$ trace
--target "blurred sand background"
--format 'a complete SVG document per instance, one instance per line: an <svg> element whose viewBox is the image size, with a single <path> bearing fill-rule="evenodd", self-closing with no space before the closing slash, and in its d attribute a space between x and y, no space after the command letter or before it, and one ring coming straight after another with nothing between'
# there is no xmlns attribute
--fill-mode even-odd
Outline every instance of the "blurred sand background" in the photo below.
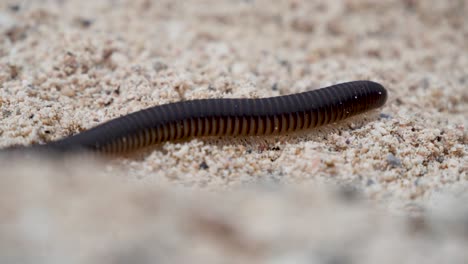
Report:
<svg viewBox="0 0 468 264"><path fill-rule="evenodd" d="M375 113L302 135L290 135L275 139L219 140L164 144L141 156L102 160L91 157L65 157L59 161L46 158L0 156L0 262L9 263L312 263L468 263L468 174L467 142L468 98L468 7L467 1L367 0L322 1L215 0L183 1L117 0L88 1L52 0L24 1L0 0L0 146L42 143L77 133L112 118L154 105L197 98L244 97L266 97L304 91L346 81L365 79L381 82L389 90L389 99L385 107Z"/></svg>

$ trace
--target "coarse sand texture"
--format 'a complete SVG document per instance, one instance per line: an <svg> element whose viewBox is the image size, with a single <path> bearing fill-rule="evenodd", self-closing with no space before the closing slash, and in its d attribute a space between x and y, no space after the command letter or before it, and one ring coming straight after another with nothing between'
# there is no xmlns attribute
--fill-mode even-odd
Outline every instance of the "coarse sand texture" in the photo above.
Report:
<svg viewBox="0 0 468 264"><path fill-rule="evenodd" d="M468 173L468 3L464 0L443 1L429 0L346 0L340 1L272 0L105 0L99 1L57 0L26 1L2 0L0 4L0 148L16 145L41 144L82 132L106 121L149 107L174 102L206 98L262 98L303 92L353 80L371 80L382 84L388 90L388 100L383 107L363 115L307 132L267 137L194 139L186 142L165 143L135 154L103 158L97 155L0 155L0 263L328 263L468 263Z"/></svg>

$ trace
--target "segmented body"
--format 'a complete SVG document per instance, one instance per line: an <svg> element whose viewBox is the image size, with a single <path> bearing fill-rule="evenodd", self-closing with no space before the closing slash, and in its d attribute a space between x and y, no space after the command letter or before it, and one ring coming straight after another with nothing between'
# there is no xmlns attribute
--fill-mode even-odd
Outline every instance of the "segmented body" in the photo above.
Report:
<svg viewBox="0 0 468 264"><path fill-rule="evenodd" d="M331 123L380 107L386 102L387 93L384 87L377 83L369 81L357 81L335 85L317 90L290 95L256 99L204 99L185 101L156 106L136 112L114 119L78 134L40 146L59 151L88 150L114 154L129 152L145 147L168 141L181 140L198 137L215 136L256 136L284 134L300 130L308 129Z"/></svg>

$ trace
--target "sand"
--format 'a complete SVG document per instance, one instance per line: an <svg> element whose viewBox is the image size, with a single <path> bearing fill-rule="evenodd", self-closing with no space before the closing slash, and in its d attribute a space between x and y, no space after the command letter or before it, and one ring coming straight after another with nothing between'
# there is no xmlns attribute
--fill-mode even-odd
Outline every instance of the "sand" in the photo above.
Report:
<svg viewBox="0 0 468 264"><path fill-rule="evenodd" d="M304 91L346 81L365 79L381 82L389 90L389 100L382 109L355 119L304 134L287 135L272 139L252 138L245 140L196 140L159 146L142 155L102 159L98 157L64 157L54 161L44 157L0 157L0 261L52 263L65 260L77 263L155 262L172 263L200 262L227 263L432 263L466 263L468 242L466 198L468 187L467 128L468 114L468 4L464 1L374 1L358 0L336 1L208 1L110 1L4 1L0 4L0 147L43 143L83 131L107 120L154 105L198 98L268 97Z"/></svg>

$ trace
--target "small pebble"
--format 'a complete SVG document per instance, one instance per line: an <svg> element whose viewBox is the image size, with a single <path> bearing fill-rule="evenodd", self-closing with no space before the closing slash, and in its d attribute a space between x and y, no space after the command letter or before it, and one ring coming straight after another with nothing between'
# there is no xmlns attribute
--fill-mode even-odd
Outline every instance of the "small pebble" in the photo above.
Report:
<svg viewBox="0 0 468 264"><path fill-rule="evenodd" d="M154 62L152 66L155 71L158 72L164 70L165 70L169 67L167 65L162 62L158 61L157 61L155 62Z"/></svg>
<svg viewBox="0 0 468 264"><path fill-rule="evenodd" d="M206 163L205 161L204 161L200 163L199 168L200 169L205 170L209 169L209 167Z"/></svg>
<svg viewBox="0 0 468 264"><path fill-rule="evenodd" d="M79 26L83 28L87 28L91 26L93 24L93 20L85 18L76 18L75 23Z"/></svg>
<svg viewBox="0 0 468 264"><path fill-rule="evenodd" d="M278 83L274 83L271 88L273 91L277 91L278 89Z"/></svg>
<svg viewBox="0 0 468 264"><path fill-rule="evenodd" d="M401 160L392 154L391 153L387 155L387 163L392 167L400 167L401 165Z"/></svg>
<svg viewBox="0 0 468 264"><path fill-rule="evenodd" d="M13 4L9 6L8 5L8 9L13 12L18 12L20 9L20 5L18 4Z"/></svg>
<svg viewBox="0 0 468 264"><path fill-rule="evenodd" d="M366 182L366 186L370 186L376 183L371 179L368 179Z"/></svg>
<svg viewBox="0 0 468 264"><path fill-rule="evenodd" d="M379 117L385 119L390 119L393 117L389 114L383 113L380 113Z"/></svg>

